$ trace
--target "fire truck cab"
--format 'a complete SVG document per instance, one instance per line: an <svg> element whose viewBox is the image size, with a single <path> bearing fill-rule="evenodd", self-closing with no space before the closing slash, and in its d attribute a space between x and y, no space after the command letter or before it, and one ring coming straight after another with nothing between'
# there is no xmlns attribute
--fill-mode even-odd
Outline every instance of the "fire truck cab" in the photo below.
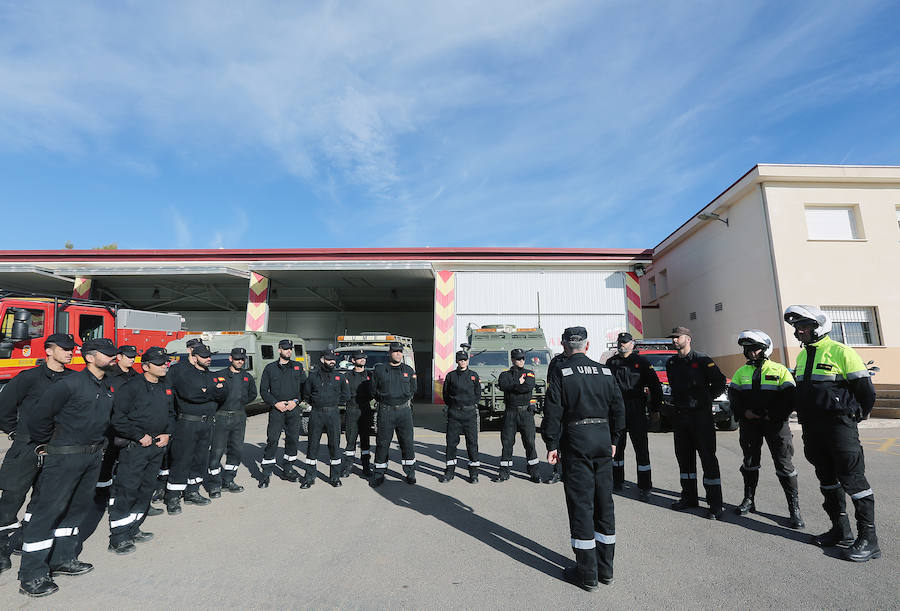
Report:
<svg viewBox="0 0 900 611"><path fill-rule="evenodd" d="M52 333L69 333L75 337L76 343L81 345L85 340L103 337L111 339L117 346L126 344L135 345L139 354L153 345L164 346L169 342L185 335L181 328L184 319L179 315L126 309L115 303L0 290L0 386L25 369L31 368L46 357L44 343ZM84 368L84 362L78 345L70 366L75 369Z"/></svg>

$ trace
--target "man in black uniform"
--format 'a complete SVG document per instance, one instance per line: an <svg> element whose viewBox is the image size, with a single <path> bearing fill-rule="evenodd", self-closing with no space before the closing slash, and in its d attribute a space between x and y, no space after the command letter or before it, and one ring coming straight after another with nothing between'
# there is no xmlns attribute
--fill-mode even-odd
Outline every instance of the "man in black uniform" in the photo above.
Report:
<svg viewBox="0 0 900 611"><path fill-rule="evenodd" d="M384 482L390 445L395 431L401 452L402 466L406 476L406 483L416 484L415 469L414 433L412 411L412 401L417 389L417 381L415 371L408 365L403 362L403 348L399 342L391 342L389 346L390 362L377 364L372 373L372 395L376 399L378 412L376 438L375 473L370 485L377 487Z"/></svg>
<svg viewBox="0 0 900 611"><path fill-rule="evenodd" d="M108 432L108 443L103 456L99 478L96 485L97 491L95 502L100 513L98 519L102 518L102 513L106 508L110 495L110 488L113 483L113 477L120 450L113 442L114 433L111 426ZM137 348L132 345L123 345L118 348L117 360L106 376L109 387L113 392L139 373L133 369L137 355Z"/></svg>
<svg viewBox="0 0 900 611"><path fill-rule="evenodd" d="M257 388L252 374L244 369L246 358L246 349L241 347L232 348L229 358L231 365L217 373L226 378L229 391L225 401L215 414L210 452L208 478L203 484L211 498L220 498L222 489L234 493L242 492L244 488L233 481L240 464L247 420L245 406L257 398ZM226 465L220 463L227 451Z"/></svg>
<svg viewBox="0 0 900 611"><path fill-rule="evenodd" d="M59 333L50 335L45 343L46 360L41 364L20 373L9 382L0 394L0 429L14 440L4 457L0 472L0 558L0 573L11 568L11 552L21 547L21 529L16 517L38 476L40 469L35 452L36 443L30 437L26 424L26 418L53 383L75 372L65 366L71 362L75 343L72 335ZM27 512L23 522L27 523L30 516Z"/></svg>
<svg viewBox="0 0 900 611"><path fill-rule="evenodd" d="M531 482L540 483L538 471L539 461L535 447L535 427L533 409L531 404L532 394L536 382L534 372L524 367L525 351L516 347L510 353L513 366L499 375L498 386L504 393L505 409L501 433L502 450L499 474L496 481L507 481L510 476L516 433L520 433L526 454L527 468Z"/></svg>
<svg viewBox="0 0 900 611"><path fill-rule="evenodd" d="M170 458L170 471L165 498L166 509L169 515L181 514L180 499L183 495L185 503L201 506L208 505L211 501L199 493L199 488L208 470L209 450L212 422L219 403L224 402L228 393L227 382L224 376L209 371L212 353L207 345L199 344L193 350L194 364L187 368L182 368L173 382L177 418Z"/></svg>
<svg viewBox="0 0 900 611"><path fill-rule="evenodd" d="M550 380L550 375L554 369L560 368L562 363L571 355L563 342L563 351L552 358L548 366L547 380ZM550 484L559 483L562 479L562 461L557 459L557 462L550 465L551 470L551 474L544 482ZM542 439L549 453L549 442L545 430L542 424L541 431Z"/></svg>
<svg viewBox="0 0 900 611"><path fill-rule="evenodd" d="M81 350L87 366L84 370L64 378L50 387L26 419L30 437L36 443L43 459L43 465L36 486L39 490L37 501L31 504L33 516L23 531L22 561L19 572L20 592L32 596L46 596L59 590L51 576L62 575L76 576L92 571L93 565L77 560L78 527L85 513L92 504L112 409L112 394L104 378L117 352L115 345L107 338L85 340Z"/></svg>
<svg viewBox="0 0 900 611"><path fill-rule="evenodd" d="M174 396L171 387L165 380L168 370L169 357L162 347L151 347L144 353L142 361L143 375L129 380L114 392L112 424L115 434L113 443L120 448L118 466L112 490L112 503L109 509L110 535L109 550L117 554L126 554L135 551L135 542L146 542L153 538L153 534L140 530L152 497L159 468L175 424Z"/></svg>
<svg viewBox="0 0 900 611"><path fill-rule="evenodd" d="M341 486L340 436L341 432L339 405L348 403L350 399L349 383L341 371L335 368L336 360L335 352L330 348L322 353L319 365L311 370L303 388L303 399L311 405L309 420L306 460L306 473L300 488L307 489L315 483L317 471L317 459L322 433L326 431L328 443L330 463L330 484L335 487Z"/></svg>
<svg viewBox="0 0 900 611"><path fill-rule="evenodd" d="M546 458L553 465L560 459L560 448L564 475L564 487L570 524L571 542L576 557L576 567L569 571L569 579L587 591L596 590L600 581L607 585L613 583L613 562L615 547L615 526L611 461L617 445L625 433L625 408L620 390L610 370L587 357L587 330L583 327L571 327L564 332L563 339L572 355L550 373L543 425L550 449Z"/></svg>
<svg viewBox="0 0 900 611"><path fill-rule="evenodd" d="M446 450L446 463L445 472L438 480L443 483L451 481L455 475L457 449L459 442L460 434L465 434L466 446L469 463L470 483L477 483L479 462L478 441L478 403L481 396L481 386L478 373L468 369L469 355L464 350L456 353L457 368L446 375L443 386L442 395L447 409Z"/></svg>
<svg viewBox="0 0 900 611"><path fill-rule="evenodd" d="M297 482L300 476L293 466L298 457L298 451L302 414L298 408L307 376L302 364L294 360L293 345L291 339L284 339L279 342L279 359L270 363L264 368L260 384L260 396L270 408L268 416L267 440L261 465L261 475L258 488L268 487L271 474L276 465L276 454L281 433L285 433L284 466L281 473L284 480L291 482Z"/></svg>
<svg viewBox="0 0 900 611"><path fill-rule="evenodd" d="M372 476L371 463L371 451L370 447L372 420L370 376L365 367L367 359L366 354L363 350L359 350L350 357L354 368L345 374L349 384L350 399L346 406L345 434L346 444L342 477L348 477L351 473L356 451L357 437L359 437L362 468L362 476L366 478Z"/></svg>
<svg viewBox="0 0 900 611"><path fill-rule="evenodd" d="M679 465L682 491L681 498L672 504L673 509L678 510L698 506L696 455L699 454L703 470L703 481L709 506L708 518L714 520L723 518L723 500L719 465L715 454L716 446L715 427L712 414L712 400L725 391L726 378L708 355L692 350L690 329L679 326L669 335L678 351L667 362L666 367L673 405L673 421L675 453Z"/></svg>
<svg viewBox="0 0 900 611"><path fill-rule="evenodd" d="M647 396L644 389L649 389L650 397L649 408L651 420L658 424L662 393L661 384L651 362L634 351L634 337L628 333L619 333L617 340L617 354L607 360L606 365L612 370L623 396L626 407L626 426L634 447L637 466L637 483L639 490L639 500L647 502L649 498L652 485L651 467L648 442L649 421L647 415ZM623 436L619 443L613 461L613 474L614 490L620 490L624 487L625 471L624 455L628 436Z"/></svg>

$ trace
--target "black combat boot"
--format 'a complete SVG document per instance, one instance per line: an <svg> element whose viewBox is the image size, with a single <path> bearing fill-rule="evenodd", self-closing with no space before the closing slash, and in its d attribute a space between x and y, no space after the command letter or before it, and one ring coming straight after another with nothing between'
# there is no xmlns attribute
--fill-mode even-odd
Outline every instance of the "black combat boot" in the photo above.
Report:
<svg viewBox="0 0 900 611"><path fill-rule="evenodd" d="M451 466L446 466L444 474L440 476L438 481L441 483L446 483L454 479L455 475L455 465L449 465Z"/></svg>
<svg viewBox="0 0 900 611"><path fill-rule="evenodd" d="M625 486L624 482L625 478L625 472L624 461L617 461L613 460L614 464L612 468L613 476L613 491L620 491L624 490Z"/></svg>
<svg viewBox="0 0 900 611"><path fill-rule="evenodd" d="M341 473L339 477L345 478L350 476L352 472L353 465L355 460L355 451L352 455L345 455L343 459L343 464Z"/></svg>
<svg viewBox="0 0 900 611"><path fill-rule="evenodd" d="M805 528L805 524L800 513L798 488L796 475L788 477L778 477L783 488L789 511L789 527L795 529L801 529Z"/></svg>
<svg viewBox="0 0 900 611"><path fill-rule="evenodd" d="M499 473L497 479L494 481L501 482L506 481L510 479L510 471L509 467L500 467Z"/></svg>
<svg viewBox="0 0 900 611"><path fill-rule="evenodd" d="M385 482L385 478L384 474L379 473L375 473L370 482L370 486L374 488L378 487Z"/></svg>
<svg viewBox="0 0 900 611"><path fill-rule="evenodd" d="M136 534L132 537L132 541L136 543L141 543L150 541L154 538L154 534L151 532L147 532L138 530Z"/></svg>
<svg viewBox="0 0 900 611"><path fill-rule="evenodd" d="M558 460L557 463L552 466L552 471L550 477L544 482L548 484L553 484L561 482L561 464Z"/></svg>
<svg viewBox="0 0 900 611"><path fill-rule="evenodd" d="M300 475L294 468L292 462L286 462L282 469L282 479L291 483L296 482L300 479Z"/></svg>
<svg viewBox="0 0 900 611"><path fill-rule="evenodd" d="M132 553L136 551L136 547L131 540L127 539L114 544L110 543L107 550L118 555L124 555Z"/></svg>
<svg viewBox="0 0 900 611"><path fill-rule="evenodd" d="M169 515L177 515L182 513L182 509L180 504L180 500L176 495L171 497L166 497L165 500L166 510Z"/></svg>
<svg viewBox="0 0 900 611"><path fill-rule="evenodd" d="M342 486L341 478L343 469L341 464L337 464L335 465L331 465L330 470L329 484L334 487L338 487Z"/></svg>
<svg viewBox="0 0 900 611"><path fill-rule="evenodd" d="M697 481L696 478L681 478L682 493L680 498L671 504L671 508L678 511L699 506L698 497Z"/></svg>
<svg viewBox="0 0 900 611"><path fill-rule="evenodd" d="M597 563L596 552L594 548L588 549L581 549L573 548L576 561L576 566L565 569L565 576L568 581L589 592L595 591L599 588L597 573Z"/></svg>
<svg viewBox="0 0 900 611"><path fill-rule="evenodd" d="M474 467L470 466L469 469L470 479L470 483L474 484L479 482L479 471L478 467Z"/></svg>
<svg viewBox="0 0 900 611"><path fill-rule="evenodd" d="M541 479L539 473L539 469L538 471L539 464L532 465L528 465L527 470L529 474L530 480L533 483L541 483Z"/></svg>
<svg viewBox="0 0 900 611"><path fill-rule="evenodd" d="M165 512L163 509L152 505L150 505L146 512L147 516L155 516L160 515Z"/></svg>
<svg viewBox="0 0 900 611"><path fill-rule="evenodd" d="M201 506L209 505L211 502L209 498L203 496L197 491L190 491L185 493L183 498L185 503L194 505Z"/></svg>
<svg viewBox="0 0 900 611"><path fill-rule="evenodd" d="M865 562L869 560L879 558L881 555L874 524L862 523L858 523L858 536L853 544L842 552L843 557L848 560L856 562Z"/></svg>
<svg viewBox="0 0 900 611"><path fill-rule="evenodd" d="M270 473L263 473L260 477L258 485L258 488L267 488L270 483Z"/></svg>
<svg viewBox="0 0 900 611"><path fill-rule="evenodd" d="M362 476L365 478L371 477L372 473L370 462L370 454L366 454L361 457L362 467Z"/></svg>
<svg viewBox="0 0 900 611"><path fill-rule="evenodd" d="M813 542L820 547L831 547L848 548L853 545L854 541L849 521L847 514L843 512L832 517L832 527L829 531L813 537Z"/></svg>
<svg viewBox="0 0 900 611"><path fill-rule="evenodd" d="M244 487L236 483L233 480L223 483L222 489L231 493L239 493L244 491Z"/></svg>
<svg viewBox="0 0 900 611"><path fill-rule="evenodd" d="M411 485L416 483L416 479L415 470L414 466L407 466L403 468L406 475L405 479L406 483Z"/></svg>
<svg viewBox="0 0 900 611"><path fill-rule="evenodd" d="M45 575L33 580L23 581L20 584L19 592L27 595L31 597L41 597L50 595L54 593L59 589L57 585L52 579L50 575Z"/></svg>
<svg viewBox="0 0 900 611"><path fill-rule="evenodd" d="M0 574L12 568L11 556L7 548L5 546L2 548L0 548Z"/></svg>
<svg viewBox="0 0 900 611"><path fill-rule="evenodd" d="M740 515L746 515L752 511L756 512L755 501L755 494L756 486L747 484L745 482L744 491L744 497L740 504L735 508L735 512Z"/></svg>
<svg viewBox="0 0 900 611"><path fill-rule="evenodd" d="M55 577L59 575L74 576L79 576L90 572L95 568L92 564L75 559L73 559L51 568L51 576Z"/></svg>

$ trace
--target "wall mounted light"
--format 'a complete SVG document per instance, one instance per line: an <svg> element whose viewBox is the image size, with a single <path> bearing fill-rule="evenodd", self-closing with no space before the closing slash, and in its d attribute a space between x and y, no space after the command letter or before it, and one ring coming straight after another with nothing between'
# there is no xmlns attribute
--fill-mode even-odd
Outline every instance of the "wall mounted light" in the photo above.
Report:
<svg viewBox="0 0 900 611"><path fill-rule="evenodd" d="M717 220L722 222L728 226L729 224L728 218L722 218L719 214L715 213L702 213L697 215L698 219L706 221L707 220Z"/></svg>

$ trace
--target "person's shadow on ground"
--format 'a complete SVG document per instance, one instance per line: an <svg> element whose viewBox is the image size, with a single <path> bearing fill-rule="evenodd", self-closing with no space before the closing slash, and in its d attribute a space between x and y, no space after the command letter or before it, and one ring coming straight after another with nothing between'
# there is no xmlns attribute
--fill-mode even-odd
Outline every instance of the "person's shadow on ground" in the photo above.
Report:
<svg viewBox="0 0 900 611"><path fill-rule="evenodd" d="M473 508L455 498L419 485L409 485L405 483L389 480L373 490L399 507L416 511L423 515L431 516L501 552L521 563L545 574L563 581L563 569L574 564L572 560L518 533L477 514Z"/></svg>

